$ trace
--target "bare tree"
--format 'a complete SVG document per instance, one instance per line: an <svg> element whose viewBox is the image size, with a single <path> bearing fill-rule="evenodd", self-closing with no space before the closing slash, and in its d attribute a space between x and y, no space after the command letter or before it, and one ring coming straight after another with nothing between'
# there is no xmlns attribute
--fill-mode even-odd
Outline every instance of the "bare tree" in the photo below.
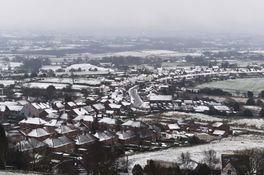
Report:
<svg viewBox="0 0 264 175"><path fill-rule="evenodd" d="M260 149L251 149L249 150L245 150L236 152L236 153L241 155L245 155L249 157L249 169L247 173L247 175L264 175L264 150Z"/></svg>
<svg viewBox="0 0 264 175"><path fill-rule="evenodd" d="M180 158L181 163L183 164L187 164L190 160L190 153L189 152L183 153L182 151Z"/></svg>
<svg viewBox="0 0 264 175"><path fill-rule="evenodd" d="M5 133L5 129L1 126L3 125L0 125L0 169L5 169L6 162L7 156L8 145L8 141Z"/></svg>
<svg viewBox="0 0 264 175"><path fill-rule="evenodd" d="M206 163L210 168L211 169L215 169L217 163L218 164L220 161L218 157L217 159L216 152L215 150L207 150L209 151L204 151L204 161L203 159L204 163Z"/></svg>

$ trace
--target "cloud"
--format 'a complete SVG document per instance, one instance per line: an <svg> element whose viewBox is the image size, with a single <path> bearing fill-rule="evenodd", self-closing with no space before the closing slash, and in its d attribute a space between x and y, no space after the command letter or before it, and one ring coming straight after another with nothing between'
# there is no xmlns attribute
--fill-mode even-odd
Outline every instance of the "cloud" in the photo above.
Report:
<svg viewBox="0 0 264 175"><path fill-rule="evenodd" d="M0 2L0 27L3 29L29 29L59 31L105 33L114 31L117 33L146 33L153 31L162 33L168 31L179 31L228 32L238 32L261 33L264 28L264 22L262 18L264 16L264 12L262 9L264 2L260 0L6 0Z"/></svg>

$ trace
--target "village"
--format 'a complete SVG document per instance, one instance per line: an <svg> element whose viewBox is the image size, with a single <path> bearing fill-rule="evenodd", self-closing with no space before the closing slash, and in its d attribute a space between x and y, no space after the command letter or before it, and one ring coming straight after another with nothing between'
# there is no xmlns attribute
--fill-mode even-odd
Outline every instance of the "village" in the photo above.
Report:
<svg viewBox="0 0 264 175"><path fill-rule="evenodd" d="M251 92L233 93L226 92L220 89L215 90L206 88L200 89L195 88L195 85L205 82L220 81L229 79L262 77L264 73L264 68L258 65L247 67L240 67L234 66L224 67L220 63L214 66L174 67L163 67L155 68L148 65L130 65L127 70L122 70L109 63L94 65L79 60L80 63L66 66L62 63L56 63L40 66L37 72L31 74L18 73L27 62L21 63L8 62L7 69L2 69L0 113L1 117L1 123L5 130L8 140L8 145L11 155L7 163L10 167L17 168L22 167L26 170L59 173L70 171L82 173L88 173L100 171L105 172L116 171L120 173L131 173L131 168L128 156L140 153L163 150L180 147L191 147L195 145L207 144L221 139L250 134L262 135L262 129L237 122L246 118L264 118L263 102L259 96ZM182 165L181 167L189 172L193 172L192 166ZM38 63L37 58L30 58L29 62ZM215 170L216 174L222 173L219 167ZM26 69L35 72L35 66ZM162 162L167 167L171 166L169 162ZM193 164L192 160L186 162ZM107 163L101 165L102 161ZM17 157L15 162L13 157Z"/></svg>
<svg viewBox="0 0 264 175"><path fill-rule="evenodd" d="M0 0L0 175L264 175L264 29L263 12L264 1L254 0L224 0L220 1L204 0L132 0Z"/></svg>

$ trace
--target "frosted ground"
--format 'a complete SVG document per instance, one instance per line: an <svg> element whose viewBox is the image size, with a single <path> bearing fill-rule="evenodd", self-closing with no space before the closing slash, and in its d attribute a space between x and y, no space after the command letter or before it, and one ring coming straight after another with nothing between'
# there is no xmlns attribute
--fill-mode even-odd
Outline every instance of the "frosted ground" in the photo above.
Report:
<svg viewBox="0 0 264 175"><path fill-rule="evenodd" d="M0 171L0 175L39 175L42 173L34 173L36 172L32 173L28 172L12 171Z"/></svg>
<svg viewBox="0 0 264 175"><path fill-rule="evenodd" d="M207 144L189 147L182 147L172 148L165 150L143 153L132 155L128 157L130 171L135 164L139 164L143 166L146 165L148 159L167 161L174 162L179 162L179 158L181 153L190 152L191 154L191 159L198 162L202 162L204 158L203 153L204 151L212 149L217 152L217 157L220 158L221 154L226 153L226 154L231 153L235 151L256 148L264 148L264 136L258 135L240 135L242 136L224 138L220 140L217 140ZM258 130L264 128L264 119L238 119L224 118L197 113L192 113L178 112L175 111L171 112L162 113L158 118L167 119L177 120L186 119L193 119L197 121L212 121L210 122L227 120L231 125L236 126L241 126L238 128L242 128L258 132L264 130ZM147 120L156 116L150 115L144 119ZM250 129L251 127L256 129ZM220 163L218 166L220 167Z"/></svg>
<svg viewBox="0 0 264 175"><path fill-rule="evenodd" d="M95 54L91 57L99 57L99 58L103 57L120 56L128 56L145 57L152 56L169 57L174 57L179 56L177 57L184 56L188 56L186 55L195 56L200 56L203 54L200 52L182 52L167 50L139 50L137 51L131 51L117 52L111 53L99 54Z"/></svg>
<svg viewBox="0 0 264 175"><path fill-rule="evenodd" d="M229 92L234 93L238 91L243 92L252 91L257 94L263 90L264 90L264 78L247 78L243 79L233 79L221 81L216 81L199 85L198 84L197 88L206 88L204 87L213 88L219 88Z"/></svg>
<svg viewBox="0 0 264 175"><path fill-rule="evenodd" d="M138 118L142 121L147 122L155 120L159 121L162 120L172 121L179 120L191 120L203 122L211 122L226 121L232 126L238 127L242 129L255 129L261 132L260 130L264 129L264 119L258 118L240 118L242 119L236 118L232 118L232 116L229 116L224 118L220 116L211 116L206 114L198 113L190 113L174 111L169 111L171 112L167 112L157 115L149 115L142 117Z"/></svg>
<svg viewBox="0 0 264 175"><path fill-rule="evenodd" d="M151 152L137 154L129 156L128 155L129 165L129 169L131 170L135 164L139 164L142 166L146 165L147 161L147 160L151 159L154 160L158 160L174 162L179 162L179 160L181 153L183 153L190 152L191 156L191 159L198 162L202 162L204 158L203 153L204 151L212 149L216 151L217 153L217 157L220 158L221 154L229 154L234 152L235 151L248 149L259 148L264 148L264 136L248 135L241 135L243 136L225 138L220 140L215 141L208 144L201 145L189 147L185 147L171 148L166 150Z"/></svg>

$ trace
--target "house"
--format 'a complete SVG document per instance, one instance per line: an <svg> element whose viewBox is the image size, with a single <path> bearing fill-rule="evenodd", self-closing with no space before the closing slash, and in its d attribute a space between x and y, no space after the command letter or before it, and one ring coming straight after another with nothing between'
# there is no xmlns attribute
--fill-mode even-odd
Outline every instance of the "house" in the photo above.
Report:
<svg viewBox="0 0 264 175"><path fill-rule="evenodd" d="M78 101L77 103L76 101L76 105L79 107L83 107L86 106L86 103L82 101Z"/></svg>
<svg viewBox="0 0 264 175"><path fill-rule="evenodd" d="M223 105L213 105L213 109L217 112L221 114L228 114L232 113L231 109L227 106Z"/></svg>
<svg viewBox="0 0 264 175"><path fill-rule="evenodd" d="M68 113L64 112L58 117L62 120L67 121L72 119L72 116Z"/></svg>
<svg viewBox="0 0 264 175"><path fill-rule="evenodd" d="M188 106L189 105L190 106L191 104L192 106L194 102L192 101L194 100L183 100L183 104Z"/></svg>
<svg viewBox="0 0 264 175"><path fill-rule="evenodd" d="M147 127L149 126L141 121L129 120L121 125L123 126L121 127L128 129L143 128L149 128Z"/></svg>
<svg viewBox="0 0 264 175"><path fill-rule="evenodd" d="M77 123L78 122L84 123L84 124L90 128L91 128L94 121L95 120L93 116L87 115L80 115L82 116L78 116L73 119L73 121Z"/></svg>
<svg viewBox="0 0 264 175"><path fill-rule="evenodd" d="M18 118L18 116L23 108L23 106L19 105L7 105L5 109L5 117L6 115L8 119L17 120Z"/></svg>
<svg viewBox="0 0 264 175"><path fill-rule="evenodd" d="M25 119L24 119L19 122L21 128L29 128L33 129L35 128L39 128L43 126L48 122L40 118L36 117L32 118L34 117L30 117Z"/></svg>
<svg viewBox="0 0 264 175"><path fill-rule="evenodd" d="M17 104L23 106L29 103L27 100L20 100L16 102L19 103Z"/></svg>
<svg viewBox="0 0 264 175"><path fill-rule="evenodd" d="M173 123L175 124L167 124L167 127L170 131L179 130L181 129L177 123Z"/></svg>
<svg viewBox="0 0 264 175"><path fill-rule="evenodd" d="M124 109L129 109L131 107L131 103L126 101L122 101L121 104L122 105Z"/></svg>
<svg viewBox="0 0 264 175"><path fill-rule="evenodd" d="M138 136L138 139L149 140L155 140L156 138L155 134L152 129L150 129L148 125L141 121L137 121L129 120L121 125L124 131L131 130Z"/></svg>
<svg viewBox="0 0 264 175"><path fill-rule="evenodd" d="M199 124L196 123L192 120L185 120L183 121L178 121L178 125L179 125L182 131L193 132L197 131L199 128Z"/></svg>
<svg viewBox="0 0 264 175"><path fill-rule="evenodd" d="M28 137L38 139L36 140L42 141L48 138L51 134L52 133L50 133L46 130L43 128L38 128L34 129L25 135Z"/></svg>
<svg viewBox="0 0 264 175"><path fill-rule="evenodd" d="M50 121L52 119L57 119L59 116L57 111L53 109L49 108L48 109L44 109L44 110L40 112L39 117L47 121Z"/></svg>
<svg viewBox="0 0 264 175"><path fill-rule="evenodd" d="M97 131L94 135L98 140L104 144L109 145L115 144L117 141L117 139L115 134L108 131Z"/></svg>
<svg viewBox="0 0 264 175"><path fill-rule="evenodd" d="M227 131L221 130L214 130L212 134L212 135L217 136L223 137L229 135L225 132Z"/></svg>
<svg viewBox="0 0 264 175"><path fill-rule="evenodd" d="M20 113L25 116L28 117L39 117L39 114L44 110L49 108L49 105L48 105L44 103L29 103L25 105L22 109Z"/></svg>
<svg viewBox="0 0 264 175"><path fill-rule="evenodd" d="M101 130L105 130L118 131L120 128L121 121L117 119L106 117L104 117L98 121L99 125L99 127Z"/></svg>
<svg viewBox="0 0 264 175"><path fill-rule="evenodd" d="M69 101L71 102L67 102L65 105L65 109L71 110L78 107L78 106L75 102Z"/></svg>
<svg viewBox="0 0 264 175"><path fill-rule="evenodd" d="M229 136L227 135L231 134L230 127L226 122L215 122L210 125L212 126L209 126L212 132L212 135L221 136Z"/></svg>
<svg viewBox="0 0 264 175"><path fill-rule="evenodd" d="M115 111L116 114L120 114L122 106L122 105L117 104L113 103L110 103L106 105L108 110L109 110Z"/></svg>
<svg viewBox="0 0 264 175"><path fill-rule="evenodd" d="M40 153L42 149L43 150L47 148L47 145L44 143L34 138L26 138L26 139L19 141L15 146L16 149L22 152L35 152Z"/></svg>
<svg viewBox="0 0 264 175"><path fill-rule="evenodd" d="M65 121L57 119L53 119L49 121L47 121L44 125L45 127L49 129L53 129L62 125L66 122Z"/></svg>
<svg viewBox="0 0 264 175"><path fill-rule="evenodd" d="M74 142L70 140L70 139L65 136L62 136L58 137L52 137L48 138L42 142L46 143L44 144L47 144L51 151L52 152L57 152L72 153L74 150Z"/></svg>
<svg viewBox="0 0 264 175"><path fill-rule="evenodd" d="M68 126L64 124L61 125L55 129L56 133L60 135L64 135L68 137L69 138L73 138L77 135L78 131L77 129L74 129L69 126Z"/></svg>
<svg viewBox="0 0 264 175"><path fill-rule="evenodd" d="M223 154L221 155L222 167L222 175L246 175L249 170L249 156L245 155L231 154Z"/></svg>
<svg viewBox="0 0 264 175"><path fill-rule="evenodd" d="M106 112L104 111L106 110L104 105L100 103L96 103L98 104L94 104L93 103L92 108L95 110L96 114L102 113Z"/></svg>
<svg viewBox="0 0 264 175"><path fill-rule="evenodd" d="M74 108L76 109L72 109L71 114L74 116L79 116L88 115L89 114L88 111L87 111L83 108Z"/></svg>
<svg viewBox="0 0 264 175"><path fill-rule="evenodd" d="M93 107L89 105L87 106L82 107L91 115L94 115L95 114L95 110L92 108Z"/></svg>
<svg viewBox="0 0 264 175"><path fill-rule="evenodd" d="M209 112L210 108L208 106L200 105L199 106L195 106L194 109L195 112L200 113L205 113Z"/></svg>
<svg viewBox="0 0 264 175"><path fill-rule="evenodd" d="M52 105L52 108L59 111L65 109L65 105L62 103L64 102L58 101L56 103L55 101Z"/></svg>
<svg viewBox="0 0 264 175"><path fill-rule="evenodd" d="M97 138L94 136L88 133L84 133L86 134L82 134L78 135L74 138L75 144L77 148L87 148L93 144L97 141Z"/></svg>
<svg viewBox="0 0 264 175"><path fill-rule="evenodd" d="M208 175L210 174L215 175L219 175L221 174L220 170L216 169L209 169L211 168L207 166L209 165L199 163L195 161L191 160L188 161L179 165L180 169L181 169L181 173L185 175Z"/></svg>
<svg viewBox="0 0 264 175"><path fill-rule="evenodd" d="M136 135L133 131L129 130L126 131L122 130L123 131L119 131L116 133L120 142L123 144L132 144L136 142L137 140Z"/></svg>

